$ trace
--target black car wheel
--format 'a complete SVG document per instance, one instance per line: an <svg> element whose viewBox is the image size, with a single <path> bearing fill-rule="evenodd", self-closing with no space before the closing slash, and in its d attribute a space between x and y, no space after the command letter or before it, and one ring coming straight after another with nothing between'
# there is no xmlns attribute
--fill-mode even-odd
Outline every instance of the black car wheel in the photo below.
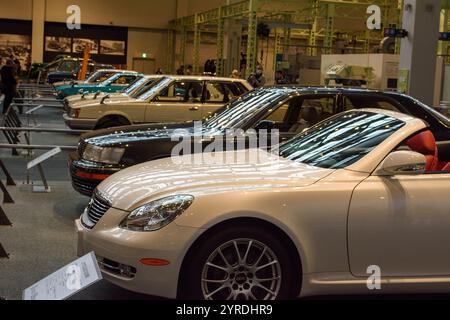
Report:
<svg viewBox="0 0 450 320"><path fill-rule="evenodd" d="M262 228L251 229L247 226L242 228L238 226L216 233L201 243L194 253L186 267L185 277L180 296L185 299L218 300L275 300L293 298L296 293L292 291L296 286L292 283L299 277L294 277L294 272L300 272L300 268L295 266L285 245L269 231Z"/></svg>

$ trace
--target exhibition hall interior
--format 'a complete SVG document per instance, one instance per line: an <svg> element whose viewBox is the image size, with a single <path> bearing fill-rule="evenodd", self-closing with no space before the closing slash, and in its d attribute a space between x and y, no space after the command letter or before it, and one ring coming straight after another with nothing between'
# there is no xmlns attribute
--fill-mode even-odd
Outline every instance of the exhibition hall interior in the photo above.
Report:
<svg viewBox="0 0 450 320"><path fill-rule="evenodd" d="M172 315L197 315L205 318L220 312L230 318L239 314L270 315L273 311L270 300L289 300L295 303L319 300L450 299L450 35L449 0L85 0L0 0L0 301L5 304L12 300L90 300L201 301L198 309L187 302L174 310ZM233 302L233 307L213 310L202 300ZM252 308L245 307L248 300L267 301Z"/></svg>

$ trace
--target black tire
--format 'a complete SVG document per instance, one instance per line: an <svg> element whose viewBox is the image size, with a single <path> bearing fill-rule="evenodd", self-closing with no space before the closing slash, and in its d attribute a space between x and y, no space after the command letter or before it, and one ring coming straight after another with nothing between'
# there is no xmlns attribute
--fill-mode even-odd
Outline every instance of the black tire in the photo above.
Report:
<svg viewBox="0 0 450 320"><path fill-rule="evenodd" d="M261 295L255 293L265 293L258 287L249 288L246 282L247 288L242 289L238 289L234 292L241 290L250 290L255 297L259 300L267 299L274 300L294 299L298 293L298 284L295 282L300 279L301 267L296 264L287 245L282 242L272 231L267 228L251 228L248 226L233 226L224 230L210 234L206 239L202 239L201 243L193 250L191 255L187 259L183 273L184 277L180 283L180 298L188 300L205 300L205 286L202 280L205 273L209 278L212 268L206 266L207 261L212 257L214 252L220 247L237 239L255 241L254 248L250 250L247 260L251 266L252 255L257 256L257 245L261 244L267 246L276 257L281 275L281 279L276 286L279 288L277 295L263 298L260 299ZM257 280L260 276L257 271L252 275L247 276L247 271L233 271L235 275L231 274L226 275L224 271L217 270L223 273L223 278L227 279L227 285L232 287L232 282L236 285L241 285L237 281L247 281ZM214 300L226 300L233 291L231 288L225 288L211 298ZM232 260L231 256L224 249L223 254L227 259ZM243 253L246 251L244 241L239 249ZM240 293L238 298L245 299L250 297ZM263 268L264 273L268 272L267 269L274 269L274 266ZM216 288L206 287L211 294ZM204 268L209 268L206 274ZM234 264L230 260L228 264ZM270 285L267 281L264 285ZM214 256L218 259L219 255ZM267 279L266 276L261 279ZM268 259L269 262L273 260Z"/></svg>
<svg viewBox="0 0 450 320"><path fill-rule="evenodd" d="M96 130L122 126L130 125L129 121L127 119L120 117L116 118L109 118L102 120L99 121L95 128Z"/></svg>

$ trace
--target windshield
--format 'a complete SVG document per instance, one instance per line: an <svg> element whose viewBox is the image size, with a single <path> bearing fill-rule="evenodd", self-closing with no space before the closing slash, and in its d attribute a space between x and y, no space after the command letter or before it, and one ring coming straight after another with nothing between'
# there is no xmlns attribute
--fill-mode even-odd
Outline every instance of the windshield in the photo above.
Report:
<svg viewBox="0 0 450 320"><path fill-rule="evenodd" d="M138 97L151 88L157 80L160 80L160 78L141 78L140 80L136 82L129 86L125 92L127 94L131 97L136 99Z"/></svg>
<svg viewBox="0 0 450 320"><path fill-rule="evenodd" d="M87 78L86 82L89 83L93 83L100 82L104 81L112 76L115 72L113 71L97 71Z"/></svg>
<svg viewBox="0 0 450 320"><path fill-rule="evenodd" d="M314 126L295 138L273 150L273 152L284 158L298 162L322 168L337 169L344 168L360 160L400 128L404 126L405 123L397 119L381 114L369 112L361 112L353 111L332 117Z"/></svg>
<svg viewBox="0 0 450 320"><path fill-rule="evenodd" d="M279 90L280 89L272 90L265 89L263 90L255 90L248 93L233 101L224 107L214 116L209 119L204 123L207 128L230 129L233 128L240 128L258 113L275 104L282 101L288 97L290 93L289 91Z"/></svg>
<svg viewBox="0 0 450 320"><path fill-rule="evenodd" d="M107 86L120 77L124 75L123 73L115 73L99 84L101 86Z"/></svg>
<svg viewBox="0 0 450 320"><path fill-rule="evenodd" d="M150 80L150 79L143 77L129 85L125 91L123 92L129 95L133 94L134 92ZM152 80L154 80L153 78Z"/></svg>
<svg viewBox="0 0 450 320"><path fill-rule="evenodd" d="M152 97L152 96L160 90L168 85L172 80L172 78L164 77L163 77L146 86L145 90L143 89L142 91L135 93L132 97L140 100L145 101Z"/></svg>
<svg viewBox="0 0 450 320"><path fill-rule="evenodd" d="M450 127L450 119L436 110L424 104L418 100L414 99L413 99L415 102L431 113L440 121L446 125L448 127Z"/></svg>

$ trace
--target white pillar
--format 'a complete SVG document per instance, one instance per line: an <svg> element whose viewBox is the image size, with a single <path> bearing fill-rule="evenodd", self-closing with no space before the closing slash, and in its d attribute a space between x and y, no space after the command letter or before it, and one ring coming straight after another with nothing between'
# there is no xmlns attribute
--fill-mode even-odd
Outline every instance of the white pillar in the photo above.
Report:
<svg viewBox="0 0 450 320"><path fill-rule="evenodd" d="M43 62L44 44L44 28L45 22L46 4L46 0L32 0L32 39L31 58L32 62Z"/></svg>
<svg viewBox="0 0 450 320"><path fill-rule="evenodd" d="M412 96L431 106L433 105L438 41L439 37L440 14L441 8L441 0L404 0L403 29L408 30L408 37L401 39L400 64L400 69L409 71L409 88L408 93Z"/></svg>

